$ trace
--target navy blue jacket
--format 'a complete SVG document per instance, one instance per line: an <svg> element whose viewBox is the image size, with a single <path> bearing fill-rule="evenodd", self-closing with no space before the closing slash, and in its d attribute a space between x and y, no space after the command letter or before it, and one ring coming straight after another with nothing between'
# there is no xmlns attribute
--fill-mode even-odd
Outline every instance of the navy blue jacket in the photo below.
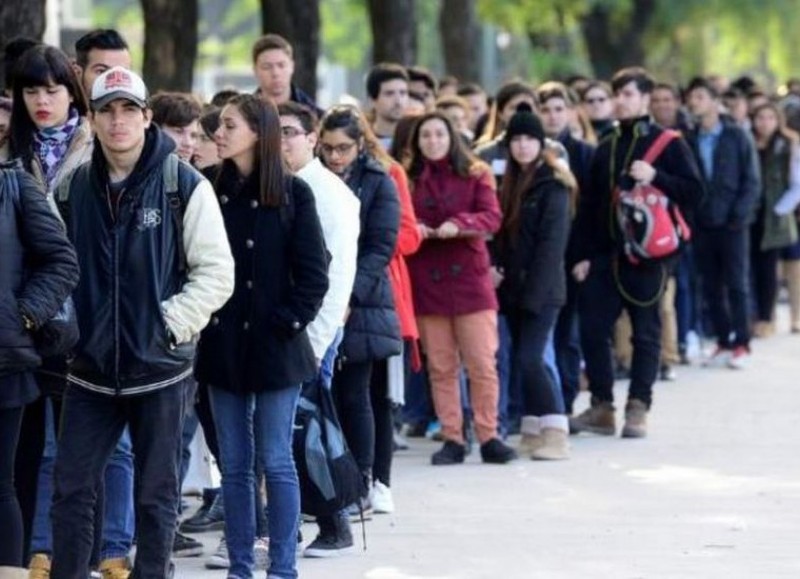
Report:
<svg viewBox="0 0 800 579"><path fill-rule="evenodd" d="M391 178L375 160L362 155L354 163L346 182L360 200L360 221L361 229L358 242L357 270L350 303L351 312L345 327L344 338L339 350L344 361L359 362L384 359L400 353L402 344L398 318L395 310L393 294L387 273L387 267L394 253L399 228L400 208L397 190Z"/></svg>
<svg viewBox="0 0 800 579"><path fill-rule="evenodd" d="M170 216L174 211L165 192L163 171L164 159L174 150L174 143L154 126L147 131L144 148L137 164L128 179L114 215L111 210L107 165L100 145L96 141L92 161L77 168L69 182L69 196L66 203L59 202L59 208L67 224L68 233L77 251L83 276L73 295L81 333L68 380L85 388L105 394L142 394L174 383L191 375L196 343L191 341L173 347L162 312L161 302L180 292L186 281L186 273L181 269L182 239ZM186 203L202 177L187 165L181 163L179 173L179 189Z"/></svg>
<svg viewBox="0 0 800 579"><path fill-rule="evenodd" d="M755 216L755 211L761 192L760 164L758 154L751 134L731 121L721 119L723 127L713 157L713 174L710 180L704 174L698 143L699 127L688 133L688 139L701 170L706 188L706 196L696 210L694 222L699 228L718 228L741 229L751 224Z"/></svg>
<svg viewBox="0 0 800 579"><path fill-rule="evenodd" d="M35 349L32 334L24 329L22 312L38 327L48 321L58 310L77 283L79 277L77 257L65 234L63 227L46 201L45 194L33 177L20 169L5 165L0 177L0 286L0 376L26 371L39 365L41 361ZM18 195L11 195L7 181L14 172L20 188Z"/></svg>
<svg viewBox="0 0 800 579"><path fill-rule="evenodd" d="M273 208L260 205L256 171L242 183L234 166L226 163L218 176L215 168L207 173L217 193L235 263L235 289L232 297L211 319L201 335L195 374L199 382L240 394L280 389L297 385L314 377L317 371L315 358L305 328L316 316L328 288L327 255L313 194L307 184L295 177L287 178L284 207Z"/></svg>

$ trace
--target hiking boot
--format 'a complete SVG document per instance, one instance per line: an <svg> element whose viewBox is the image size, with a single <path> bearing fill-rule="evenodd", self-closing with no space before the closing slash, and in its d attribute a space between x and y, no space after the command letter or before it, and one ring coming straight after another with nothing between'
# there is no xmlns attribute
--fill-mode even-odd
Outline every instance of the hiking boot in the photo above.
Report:
<svg viewBox="0 0 800 579"><path fill-rule="evenodd" d="M230 568L230 564L229 555L226 542L226 539L223 535L215 552L206 561L204 566L208 569L226 569Z"/></svg>
<svg viewBox="0 0 800 579"><path fill-rule="evenodd" d="M203 544L192 538L176 532L174 538L172 554L174 558L193 557L201 556L203 553Z"/></svg>
<svg viewBox="0 0 800 579"><path fill-rule="evenodd" d="M373 507L374 513L378 514L382 513L387 514L393 513L395 509L391 489L380 481L376 480L371 490L370 501Z"/></svg>
<svg viewBox="0 0 800 579"><path fill-rule="evenodd" d="M645 403L636 399L630 399L626 405L625 410L625 421L621 435L624 438L644 438L647 434L647 418L648 410Z"/></svg>
<svg viewBox="0 0 800 579"><path fill-rule="evenodd" d="M216 496L208 505L204 504L195 514L181 523L179 529L183 533L200 533L220 530L224 530L224 509L222 495L220 491Z"/></svg>
<svg viewBox="0 0 800 579"><path fill-rule="evenodd" d="M564 460L570 458L570 451L568 439L569 435L567 431L559 429L546 427L542 429L540 437L541 443L530 455L531 459L536 460Z"/></svg>
<svg viewBox="0 0 800 579"><path fill-rule="evenodd" d="M46 554L42 553L35 553L31 559L29 565L28 579L49 579L50 575L51 563L50 557Z"/></svg>
<svg viewBox="0 0 800 579"><path fill-rule="evenodd" d="M128 579L131 573L130 565L126 558L113 558L111 559L106 559L100 563L99 570L103 579Z"/></svg>
<svg viewBox="0 0 800 579"><path fill-rule="evenodd" d="M750 351L748 347L744 346L737 346L732 352L730 357L727 361L727 366L732 369L743 369L747 367L750 357Z"/></svg>
<svg viewBox="0 0 800 579"><path fill-rule="evenodd" d="M615 417L615 409L612 403L608 402L602 402L593 400L591 406L579 415L571 419L570 423L570 427L575 433L582 432L588 432L600 435L609 436L613 436L616 430Z"/></svg>
<svg viewBox="0 0 800 579"><path fill-rule="evenodd" d="M480 451L482 462L489 464L505 464L517 458L517 454L513 448L507 445L498 438L493 438L480 445Z"/></svg>
<svg viewBox="0 0 800 579"><path fill-rule="evenodd" d="M320 532L316 539L310 543L303 552L304 557L309 558L329 558L338 557L350 553L354 551L354 544L349 519L340 515L333 516L333 524L327 529L328 525L320 525Z"/></svg>
<svg viewBox="0 0 800 579"><path fill-rule="evenodd" d="M446 441L441 449L433 454L431 458L432 465L445 465L460 464L464 462L466 449L464 445L451 441Z"/></svg>

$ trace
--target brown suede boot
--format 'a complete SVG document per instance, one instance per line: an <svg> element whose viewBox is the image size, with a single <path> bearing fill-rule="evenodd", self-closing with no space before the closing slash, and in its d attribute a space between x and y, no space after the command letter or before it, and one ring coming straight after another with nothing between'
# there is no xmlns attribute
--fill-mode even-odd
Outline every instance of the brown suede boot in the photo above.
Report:
<svg viewBox="0 0 800 579"><path fill-rule="evenodd" d="M103 579L128 579L131 573L128 563L127 558L114 558L112 559L107 559L101 562L99 569Z"/></svg>
<svg viewBox="0 0 800 579"><path fill-rule="evenodd" d="M28 579L48 579L50 576L51 562L48 555L41 553L37 553L32 556L29 565Z"/></svg>
<svg viewBox="0 0 800 579"><path fill-rule="evenodd" d="M534 449L530 456L534 460L564 460L570 458L570 451L568 439L568 432L560 429L552 428L542 428L541 435L542 444L538 447Z"/></svg>
<svg viewBox="0 0 800 579"><path fill-rule="evenodd" d="M593 400L591 406L578 416L571 418L570 423L571 430L575 432L588 432L601 435L609 436L613 436L616 430L615 415L615 407L609 402L604 402Z"/></svg>
<svg viewBox="0 0 800 579"><path fill-rule="evenodd" d="M624 438L644 438L647 434L647 418L648 410L645 403L636 399L630 399L626 405L625 412L625 421L621 435Z"/></svg>

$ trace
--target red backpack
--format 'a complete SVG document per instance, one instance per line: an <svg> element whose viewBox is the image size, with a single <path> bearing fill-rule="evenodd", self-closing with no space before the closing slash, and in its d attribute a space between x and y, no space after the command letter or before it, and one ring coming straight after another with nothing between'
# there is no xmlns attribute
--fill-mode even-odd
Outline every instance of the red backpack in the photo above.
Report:
<svg viewBox="0 0 800 579"><path fill-rule="evenodd" d="M621 190L618 186L614 192L614 196L616 219L623 236L624 252L630 263L638 264L644 261L659 261L675 254L691 239L691 232L679 208L659 189L653 185L637 183L632 190ZM656 139L646 152L642 160L651 166L672 140L680 137L679 133L665 129Z"/></svg>

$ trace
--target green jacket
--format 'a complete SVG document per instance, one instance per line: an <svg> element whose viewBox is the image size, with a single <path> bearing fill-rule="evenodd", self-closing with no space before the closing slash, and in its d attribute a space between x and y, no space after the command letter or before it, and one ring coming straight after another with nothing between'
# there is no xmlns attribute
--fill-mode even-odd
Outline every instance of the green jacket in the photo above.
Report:
<svg viewBox="0 0 800 579"><path fill-rule="evenodd" d="M785 137L779 134L772 139L767 148L760 152L764 210L762 216L764 223L764 232L761 240L753 240L760 243L761 251L790 246L798 240L798 230L796 218L793 213L786 215L778 215L772 210L778 201L790 187L790 175L793 144Z"/></svg>

